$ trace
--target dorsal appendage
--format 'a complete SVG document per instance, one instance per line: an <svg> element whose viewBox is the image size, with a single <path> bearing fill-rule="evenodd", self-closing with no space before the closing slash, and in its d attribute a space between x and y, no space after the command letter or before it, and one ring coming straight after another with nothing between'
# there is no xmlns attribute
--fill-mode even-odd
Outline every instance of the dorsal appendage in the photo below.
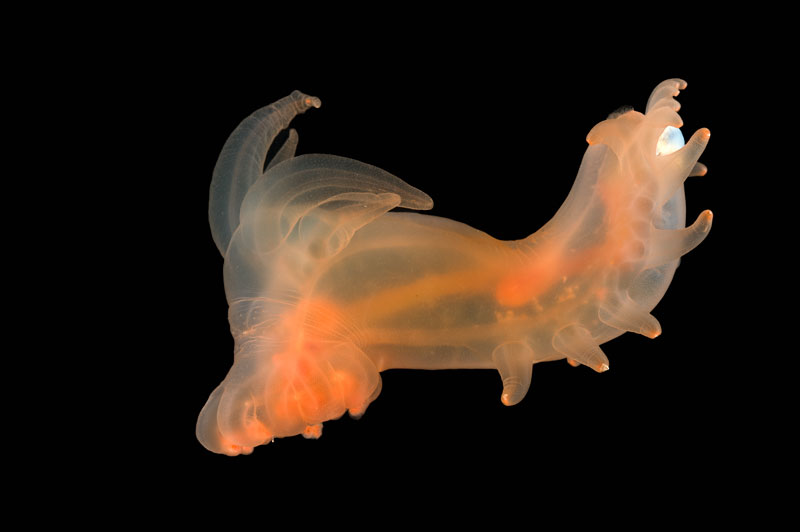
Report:
<svg viewBox="0 0 800 532"><path fill-rule="evenodd" d="M320 99L295 90L288 96L258 110L241 122L228 138L218 158L213 174L209 198L209 217L213 238L220 252L225 255L232 236L240 222L240 210L243 199L250 188L264 173L267 154L276 136L287 127L293 118L311 108L319 108L322 104ZM295 130L291 128L287 139L267 167L267 171L278 163L294 157L298 139Z"/></svg>

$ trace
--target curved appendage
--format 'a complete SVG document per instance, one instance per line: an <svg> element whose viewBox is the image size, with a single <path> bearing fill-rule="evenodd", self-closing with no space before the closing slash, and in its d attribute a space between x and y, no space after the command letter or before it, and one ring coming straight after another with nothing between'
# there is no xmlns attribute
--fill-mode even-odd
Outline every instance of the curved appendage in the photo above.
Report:
<svg viewBox="0 0 800 532"><path fill-rule="evenodd" d="M492 358L500 374L503 385L501 400L504 405L509 406L519 403L527 394L531 381L533 360L533 350L527 344L520 342L507 342L495 348L492 354Z"/></svg>
<svg viewBox="0 0 800 532"><path fill-rule="evenodd" d="M590 332L585 328L575 325L570 325L563 328L553 336L553 348L559 353L567 357L568 361L572 360L571 365L575 362L588 366L598 372L603 372L609 370L609 361L597 343L592 337Z"/></svg>
<svg viewBox="0 0 800 532"><path fill-rule="evenodd" d="M674 196L677 190L682 187L686 177L704 175L707 170L705 166L697 162L707 145L710 138L710 130L703 128L694 133L687 144L675 152L662 155L657 159L661 167L661 180L659 190L658 202L662 204Z"/></svg>
<svg viewBox="0 0 800 532"><path fill-rule="evenodd" d="M655 229L652 237L653 243L651 247L651 252L647 259L648 267L657 266L674 260L689 252L702 242L710 232L713 216L711 210L704 210L690 227L674 230L665 230Z"/></svg>
<svg viewBox="0 0 800 532"><path fill-rule="evenodd" d="M661 334L661 327L658 321L625 293L623 296L610 296L599 306L598 317L602 323L619 330L641 334L651 339L655 338Z"/></svg>
<svg viewBox="0 0 800 532"><path fill-rule="evenodd" d="M315 246L311 253L331 256L344 247L357 229L395 207L400 206L412 209L431 209L434 203L429 196L382 169L352 159L330 155L311 154L294 157L268 170L260 180L253 184L242 202L242 237L248 247L260 253L266 253L278 247L297 229L297 237Z"/></svg>
<svg viewBox="0 0 800 532"><path fill-rule="evenodd" d="M285 129L294 117L312 107L320 108L321 102L318 98L295 91L292 94L270 105L258 110L243 121L228 138L217 160L212 179L209 202L209 216L213 238L220 252L224 255L234 231L239 224L240 206L249 189L262 175L267 154L274 139L281 130ZM291 134L275 159L284 159L292 156L297 143L297 134Z"/></svg>
<svg viewBox="0 0 800 532"><path fill-rule="evenodd" d="M287 138L281 147L269 162L264 171L267 171L279 163L291 158L294 157L295 152L299 141L299 137L295 129L291 128L290 127Z"/></svg>
<svg viewBox="0 0 800 532"><path fill-rule="evenodd" d="M647 114L653 109L660 107L668 107L676 112L680 109L680 104L673 98L678 96L680 91L686 89L687 83L683 80L678 78L674 78L663 81L655 87L648 100L645 111Z"/></svg>

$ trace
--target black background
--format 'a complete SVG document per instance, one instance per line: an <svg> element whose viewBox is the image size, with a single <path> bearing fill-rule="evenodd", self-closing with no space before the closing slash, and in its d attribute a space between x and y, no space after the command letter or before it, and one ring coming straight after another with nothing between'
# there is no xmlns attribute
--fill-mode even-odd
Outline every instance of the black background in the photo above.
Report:
<svg viewBox="0 0 800 532"><path fill-rule="evenodd" d="M142 323L149 344L145 388L155 404L145 414L146 434L159 433L160 481L179 489L254 489L268 497L281 493L311 494L356 481L368 493L369 487L408 482L428 498L441 491L503 495L543 481L558 483L565 499L582 499L575 504L625 504L609 493L577 494L588 483L597 488L612 479L629 487L681 482L681 504L704 506L704 487L735 480L747 465L721 451L760 424L751 409L754 387L743 385L741 372L750 355L737 340L737 286L747 282L746 272L730 270L741 252L735 246L745 224L741 214L743 168L736 162L743 143L732 112L731 71L724 50L654 62L626 59L625 48L599 56L578 52L556 56L541 50L507 57L496 51L442 49L426 56L398 51L373 57L367 43L347 53L309 54L279 61L177 52L138 84L154 102L141 143L158 156L159 164L151 170L155 229L152 277L165 294ZM500 403L501 382L497 372L485 370L431 371L397 370L383 372L383 391L360 420L343 419L325 422L321 439L285 438L255 449L252 455L232 458L208 452L194 438L195 419L210 393L231 367L232 351L222 279L222 258L212 242L207 219L208 189L216 157L230 132L250 113L298 89L321 98L323 104L292 121L300 137L298 153L331 153L357 159L387 170L428 193L436 203L430 214L456 219L502 239L518 239L534 232L554 214L572 186L591 127L623 104L642 111L652 89L665 78L682 77L689 86L680 96L684 137L703 126L711 129L711 141L702 158L710 172L686 181L688 222L708 207L715 215L710 237L682 260L669 291L653 312L664 331L655 341L629 333L602 346L612 369L603 375L559 361L534 366L531 390L520 404L507 408ZM340 488L343 502L368 495Z"/></svg>

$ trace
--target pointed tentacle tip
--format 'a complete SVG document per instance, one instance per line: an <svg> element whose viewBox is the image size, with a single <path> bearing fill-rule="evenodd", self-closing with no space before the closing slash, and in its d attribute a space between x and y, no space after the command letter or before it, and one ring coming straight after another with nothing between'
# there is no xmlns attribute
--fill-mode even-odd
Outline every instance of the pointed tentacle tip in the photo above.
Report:
<svg viewBox="0 0 800 532"><path fill-rule="evenodd" d="M610 368L609 364L605 363L601 364L596 368L596 370L598 373L602 373L608 371Z"/></svg>

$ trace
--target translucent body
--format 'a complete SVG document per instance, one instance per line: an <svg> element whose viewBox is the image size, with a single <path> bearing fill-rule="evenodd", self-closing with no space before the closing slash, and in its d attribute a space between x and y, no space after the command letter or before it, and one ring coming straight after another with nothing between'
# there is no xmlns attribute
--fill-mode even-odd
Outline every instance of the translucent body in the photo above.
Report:
<svg viewBox="0 0 800 532"><path fill-rule="evenodd" d="M198 418L197 437L208 450L228 454L246 453L277 436L320 437L321 423L347 412L359 416L380 391L380 371L392 368L495 368L504 382L501 399L506 406L519 402L528 391L533 363L561 359L605 372L610 364L598 345L629 331L654 337L661 333L659 323L649 313L665 293L681 256L701 242L711 227L711 211L704 211L693 225L685 229L684 178L706 172L697 161L709 138L709 130L699 129L684 147L675 97L686 82L672 79L658 85L649 99L645 115L631 110L611 117L590 130L587 150L571 192L553 219L530 237L517 241L501 241L459 222L428 215L388 212L398 206L420 210L432 208L430 197L377 167L331 155L292 156L298 140L294 131L263 172L267 151L276 134L297 114L321 104L318 99L296 92L248 117L229 138L218 161L211 187L210 218L214 239L225 258L224 277L235 350L234 366L212 395Z"/></svg>

